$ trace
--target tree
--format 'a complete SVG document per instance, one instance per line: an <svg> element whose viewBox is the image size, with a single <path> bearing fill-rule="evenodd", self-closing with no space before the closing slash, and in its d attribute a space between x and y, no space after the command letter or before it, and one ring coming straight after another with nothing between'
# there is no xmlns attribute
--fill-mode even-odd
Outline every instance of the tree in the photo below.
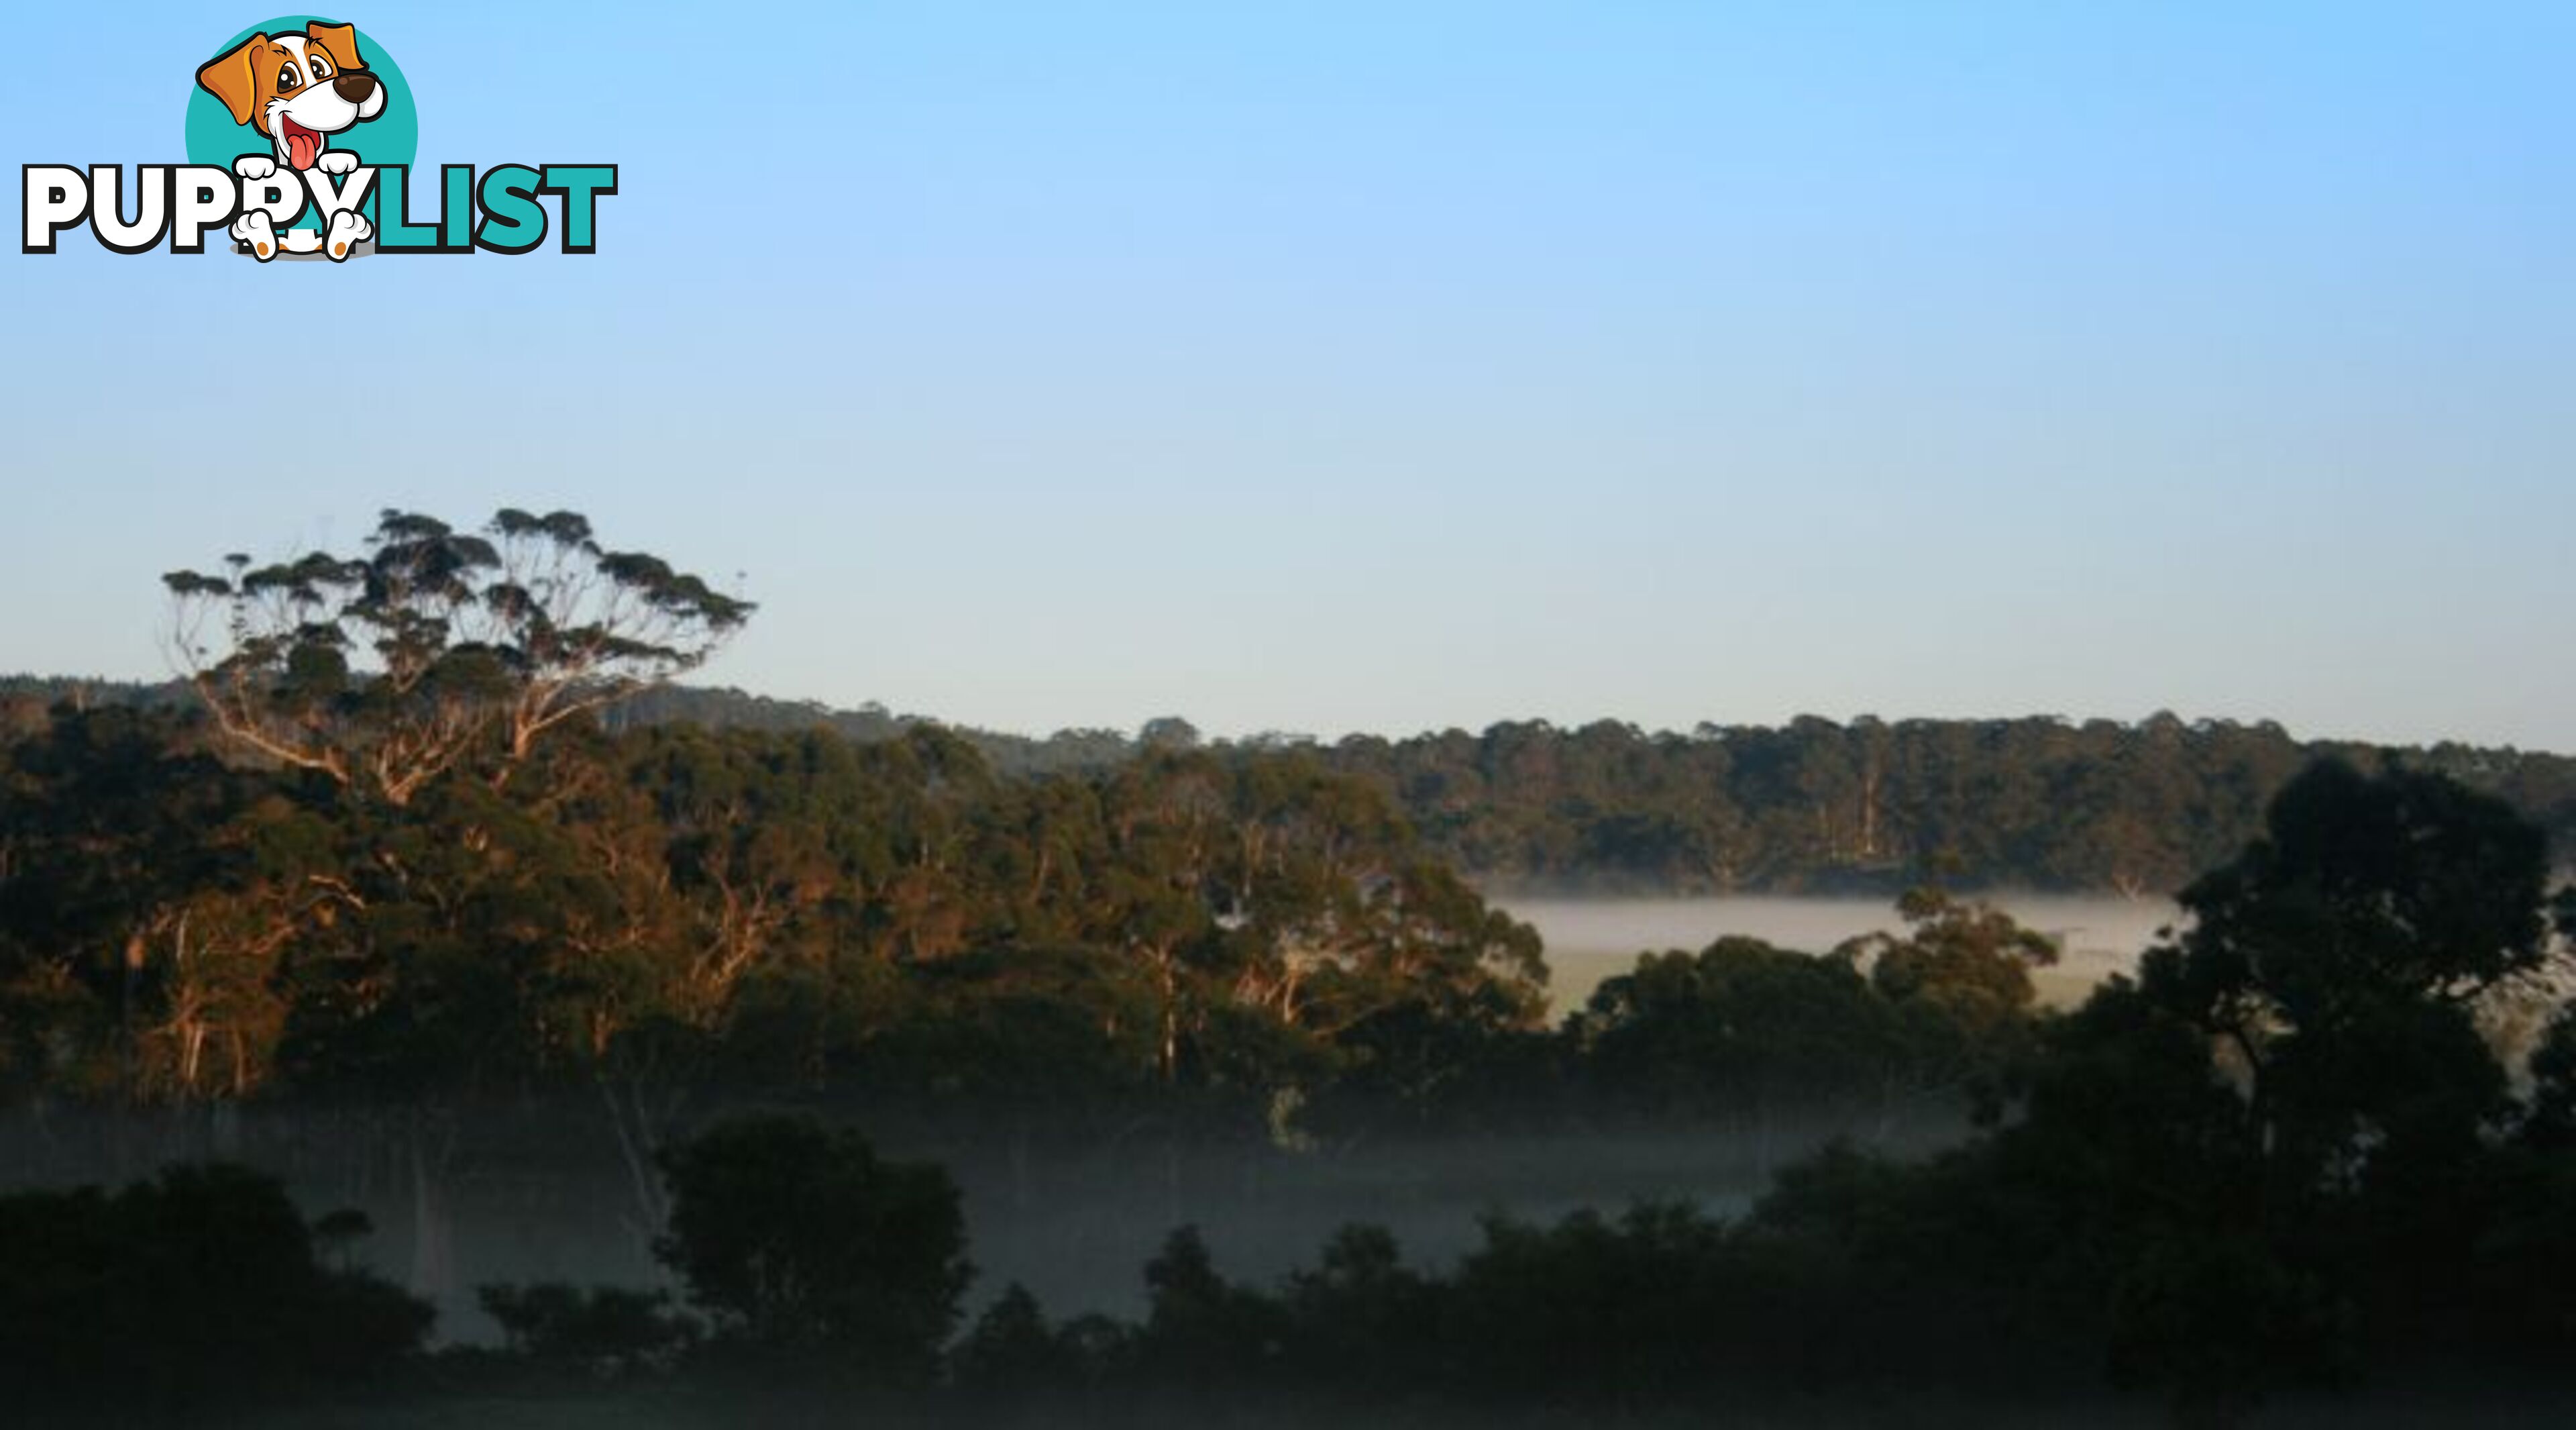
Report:
<svg viewBox="0 0 2576 1430"><path fill-rule="evenodd" d="M227 934L240 923L250 878L238 821L247 800L243 781L203 751L195 733L173 715L112 708L58 711L46 730L0 750L0 1011L0 1078L49 1077L59 1085L76 1085L104 1071L102 1055L112 1053L119 1077L184 1094L238 1080L214 1075L217 1063L241 1066L240 1044L265 1017L267 966Z"/></svg>
<svg viewBox="0 0 2576 1430"><path fill-rule="evenodd" d="M405 805L424 784L467 760L496 732L500 767L524 760L542 732L703 664L755 609L648 554L605 550L579 514L504 509L478 534L461 533L429 515L386 510L358 558L319 552L262 566L239 554L226 557L222 576L181 569L162 578L175 601L173 652L197 696L232 741L269 759Z"/></svg>
<svg viewBox="0 0 2576 1430"><path fill-rule="evenodd" d="M937 1165L883 1161L858 1134L792 1116L753 1116L720 1124L661 1156L671 1198L670 1229L656 1244L656 1255L680 1276L692 1301L713 1319L717 1336L763 1350L837 1358L844 1369L871 1379L913 1382L929 1376L959 1314L959 1299L971 1275L958 1189Z"/></svg>
<svg viewBox="0 0 2576 1430"><path fill-rule="evenodd" d="M2143 969L2147 991L2222 1040L2240 1064L2253 1116L2267 1145L2309 1158L2320 1171L2406 1131L2451 1140L2469 1135L2502 1105L2504 1080L2475 1034L2471 1005L2492 988L2541 973L2555 956L2544 921L2548 853L2544 836L2505 804L2437 775L2397 770L2372 778L2339 761L2321 761L2286 785L2270 806L2264 835L2180 897L2193 922L2174 946L2152 954ZM2444 1095L2439 1107L2423 1101L2432 1089ZM2436 1063L2450 1072L2425 1081Z"/></svg>
<svg viewBox="0 0 2576 1430"><path fill-rule="evenodd" d="M476 1288L479 1306L502 1328L509 1350L531 1363L603 1380L670 1368L693 1341L695 1324L667 1309L667 1292L646 1292L610 1286L577 1287L562 1283L490 1284Z"/></svg>
<svg viewBox="0 0 2576 1430"><path fill-rule="evenodd" d="M1678 952L1642 955L1631 972L1604 981L1570 1029L1586 1050L1585 1068L1597 1092L1636 1110L1683 1116L1750 1115L1762 1131L1781 1110L1808 1110L1884 1091L1897 1050L1888 1009L1847 957L1812 957L1747 937L1727 936L1695 955Z"/></svg>
<svg viewBox="0 0 2576 1430"><path fill-rule="evenodd" d="M2348 1376L2370 1355L2396 1353L2480 1323L2482 1245L2496 1230L2500 1166L2491 1139L2510 1107L2502 1066L2478 1033L2471 1006L2490 990L2540 973L2555 957L2542 928L2545 840L2503 803L2440 776L2400 769L2369 776L2340 761L2322 761L2287 782L2266 813L2264 834L2183 892L2190 928L2145 958L2137 984L2115 979L2055 1036L2030 1089L2027 1120L1999 1141L1999 1169L2018 1195L2061 1208L2051 1226L2093 1274L2047 1279L2111 1288L2106 1317L2115 1369L2222 1406L2282 1380ZM2545 1046L2538 1068L2544 1124L2557 1049Z"/></svg>
<svg viewBox="0 0 2576 1430"><path fill-rule="evenodd" d="M1400 1245L1391 1231L1376 1225L1348 1224L1332 1233L1312 1270L1292 1273L1285 1287L1288 1353L1302 1369L1335 1385L1386 1390L1401 1389L1439 1359L1433 1334L1442 1310L1435 1284L1402 1264Z"/></svg>
<svg viewBox="0 0 2576 1430"><path fill-rule="evenodd" d="M1140 728L1136 743L1142 748L1183 752L1200 748L1203 742L1202 734L1190 721L1178 716L1164 716L1149 720Z"/></svg>
<svg viewBox="0 0 2576 1430"><path fill-rule="evenodd" d="M1269 1369L1282 1348L1284 1317L1276 1300L1228 1281L1218 1272L1204 1238L1193 1224L1176 1228L1143 1270L1149 1298L1148 1316L1138 1338L1138 1363L1148 1375L1203 1388L1238 1389L1257 1382Z"/></svg>
<svg viewBox="0 0 2576 1430"><path fill-rule="evenodd" d="M277 1181L241 1166L181 1165L121 1190L21 1191L0 1200L0 1361L0 1383L11 1387L13 1416L54 1403L123 1424L141 1401L167 1414L282 1396L311 1389L352 1390L380 1385L420 1348L433 1319L432 1307L365 1273L326 1267L315 1257L312 1232Z"/></svg>
<svg viewBox="0 0 2576 1430"><path fill-rule="evenodd" d="M1059 1392L1078 1386L1090 1369L1080 1346L1062 1330L1049 1324L1035 1295L1014 1281L984 1312L951 1356L955 1383L974 1391L1011 1395Z"/></svg>
<svg viewBox="0 0 2576 1430"><path fill-rule="evenodd" d="M2054 943L1988 904L1956 900L1937 888L1917 888L1900 897L1896 908L1909 927L1904 935L1872 934L1849 942L1842 953L1867 966L1870 982L1895 1015L1915 1078L1931 1086L1964 1086L1990 1110L2002 1075L2027 1045L2036 997L2031 970L2054 965L2059 954Z"/></svg>

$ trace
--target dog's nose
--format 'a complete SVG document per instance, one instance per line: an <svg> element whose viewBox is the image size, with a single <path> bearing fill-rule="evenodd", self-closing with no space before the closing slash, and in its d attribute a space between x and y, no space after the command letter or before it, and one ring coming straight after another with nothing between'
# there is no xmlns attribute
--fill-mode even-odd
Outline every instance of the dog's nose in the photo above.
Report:
<svg viewBox="0 0 2576 1430"><path fill-rule="evenodd" d="M362 103L374 92L379 82L373 74L361 71L341 73L332 80L333 88L340 98L353 104Z"/></svg>

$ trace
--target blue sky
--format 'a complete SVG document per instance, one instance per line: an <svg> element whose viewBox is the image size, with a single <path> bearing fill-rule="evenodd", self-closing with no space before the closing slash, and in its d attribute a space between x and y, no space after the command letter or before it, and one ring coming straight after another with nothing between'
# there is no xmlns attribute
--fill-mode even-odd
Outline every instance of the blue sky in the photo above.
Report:
<svg viewBox="0 0 2576 1430"><path fill-rule="evenodd" d="M423 258L261 267L231 255L111 257L86 238L0 264L0 401L9 497L0 545L0 670L160 675L161 570L355 540L388 504L474 521L502 504L584 510L605 535L739 586L764 609L708 679L1028 731L1184 714L1215 731L1396 732L1524 717L1682 727L1816 714L2276 717L2300 733L2576 747L2576 94L2576 8L2557 4L1377 3L667 7L377 3L342 14L390 48L419 97L422 162L615 161L595 257ZM173 161L195 66L258 10L146 3L64 21L60 63L26 63L0 100L16 162Z"/></svg>

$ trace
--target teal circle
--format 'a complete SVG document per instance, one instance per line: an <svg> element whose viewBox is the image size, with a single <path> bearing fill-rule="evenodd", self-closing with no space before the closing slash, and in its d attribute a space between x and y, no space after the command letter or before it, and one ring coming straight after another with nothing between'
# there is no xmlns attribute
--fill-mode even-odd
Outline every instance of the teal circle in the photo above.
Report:
<svg viewBox="0 0 2576 1430"><path fill-rule="evenodd" d="M364 29L355 31L364 65L385 87L387 101L378 115L333 138L332 147L356 153L365 165L413 165L417 150L419 122L410 85L388 51ZM274 154L273 143L248 124L236 124L227 106L198 84L192 70L184 133L188 163L229 169L235 158L247 153ZM293 15L273 18L241 30L208 53L207 60L224 55L254 35L301 31L311 22L342 23L321 15ZM360 210L372 222L378 222L378 194L371 188ZM285 227L312 230L310 202L302 214Z"/></svg>

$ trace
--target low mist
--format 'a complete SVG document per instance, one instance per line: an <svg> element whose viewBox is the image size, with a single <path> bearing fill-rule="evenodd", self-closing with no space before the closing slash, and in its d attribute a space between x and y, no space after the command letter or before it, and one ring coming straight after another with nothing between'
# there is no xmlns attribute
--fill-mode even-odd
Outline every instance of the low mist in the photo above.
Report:
<svg viewBox="0 0 2576 1430"><path fill-rule="evenodd" d="M1580 1010L1602 980L1628 971L1641 951L1698 950L1724 935L1751 936L1788 949L1822 953L1853 937L1904 929L1892 899L1856 897L1739 896L1575 898L1505 893L1492 895L1498 907L1539 930L1548 952L1552 1012L1559 1017ZM2042 1001L2061 1006L2074 1002L2109 973L2127 970L2162 929L2182 916L2168 899L2031 893L1987 895L1987 901L2060 944L2060 962L2033 974Z"/></svg>

